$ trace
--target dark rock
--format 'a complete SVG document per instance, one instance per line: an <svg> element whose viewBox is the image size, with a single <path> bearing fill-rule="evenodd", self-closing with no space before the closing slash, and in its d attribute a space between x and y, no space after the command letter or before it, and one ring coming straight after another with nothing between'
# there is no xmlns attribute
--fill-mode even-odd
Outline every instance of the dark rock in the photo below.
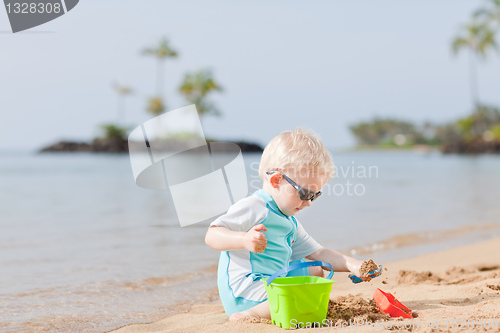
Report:
<svg viewBox="0 0 500 333"><path fill-rule="evenodd" d="M85 142L77 142L61 141L44 148L39 151L42 152L93 152L116 153L128 153L128 143L126 140L118 138L114 138L110 139L97 139L93 140L90 144Z"/></svg>
<svg viewBox="0 0 500 333"><path fill-rule="evenodd" d="M483 154L500 154L500 140L487 141L476 139L469 142L459 141L444 144L442 148L442 152L446 154Z"/></svg>
<svg viewBox="0 0 500 333"><path fill-rule="evenodd" d="M128 141L124 139L119 138L99 139L94 139L91 144L91 152L116 153L128 153Z"/></svg>
<svg viewBox="0 0 500 333"><path fill-rule="evenodd" d="M255 143L251 143L241 141L235 142L233 142L239 146L242 152L259 152L259 153L263 152L263 148L259 145Z"/></svg>
<svg viewBox="0 0 500 333"><path fill-rule="evenodd" d="M261 153L263 152L263 148L259 145L255 143L253 143L242 141L234 141L218 140L208 139L207 142L219 142L217 141L228 142L233 143L239 146L242 152L247 152L252 153L254 152Z"/></svg>
<svg viewBox="0 0 500 333"><path fill-rule="evenodd" d="M87 143L83 142L73 142L61 141L44 148L39 151L42 152L87 152L91 151L91 145Z"/></svg>
<svg viewBox="0 0 500 333"><path fill-rule="evenodd" d="M40 152L88 152L111 153L128 153L128 143L127 139L115 138L104 139L100 138L98 139L94 139L91 143L62 141L51 145L40 150ZM240 146L241 152L261 152L264 150L258 144L239 141L234 143Z"/></svg>

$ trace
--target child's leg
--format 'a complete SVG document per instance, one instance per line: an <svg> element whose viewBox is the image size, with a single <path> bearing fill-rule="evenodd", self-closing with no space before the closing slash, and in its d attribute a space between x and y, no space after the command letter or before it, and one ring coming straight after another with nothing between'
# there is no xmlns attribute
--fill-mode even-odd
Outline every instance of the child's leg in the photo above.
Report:
<svg viewBox="0 0 500 333"><path fill-rule="evenodd" d="M321 266L313 266L308 268L309 272L309 276L314 276L325 277L324 272Z"/></svg>
<svg viewBox="0 0 500 333"><path fill-rule="evenodd" d="M312 267L307 267L296 270L290 271L287 275L287 277L300 276L315 276L324 277L324 273L322 267L318 266L310 266ZM304 263L309 261L304 258L296 260L290 262L290 266L291 265L298 263Z"/></svg>
<svg viewBox="0 0 500 333"><path fill-rule="evenodd" d="M229 319L229 321L235 321L248 317L252 319L258 320L263 319L271 319L268 301L267 300L247 310L237 313L232 314Z"/></svg>
<svg viewBox="0 0 500 333"><path fill-rule="evenodd" d="M235 313L230 316L229 321L236 321L247 317L249 318L258 320L263 319L271 319L268 301L267 300L247 310L241 312ZM317 276L324 277L324 273L322 267L318 266L311 267L305 268L300 272L292 271L286 276L300 276L307 275L307 271L310 276ZM291 263L300 262L305 262L305 259L301 259Z"/></svg>

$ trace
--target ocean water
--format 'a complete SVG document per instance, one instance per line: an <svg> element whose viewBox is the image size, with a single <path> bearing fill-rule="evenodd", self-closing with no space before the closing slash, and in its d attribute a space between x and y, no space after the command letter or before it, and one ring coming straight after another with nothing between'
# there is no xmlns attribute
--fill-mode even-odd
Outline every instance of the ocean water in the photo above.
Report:
<svg viewBox="0 0 500 333"><path fill-rule="evenodd" d="M180 228L169 191L147 190L135 185L128 155L70 153L58 154L12 153L2 152L0 156L0 332L104 332L132 323L154 321L197 301L215 300L216 268L219 253L207 247L204 242L207 223ZM500 156L459 156L434 153L371 151L333 153L338 176L323 189L324 195L297 216L308 232L323 245L363 259L371 257L382 263L448 247L500 236ZM260 154L244 154L250 193L261 187L257 172Z"/></svg>

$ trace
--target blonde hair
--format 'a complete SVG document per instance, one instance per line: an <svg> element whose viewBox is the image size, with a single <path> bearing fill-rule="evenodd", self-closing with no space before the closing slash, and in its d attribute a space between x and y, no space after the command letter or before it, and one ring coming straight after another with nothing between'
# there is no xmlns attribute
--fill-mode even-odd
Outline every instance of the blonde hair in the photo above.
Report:
<svg viewBox="0 0 500 333"><path fill-rule="evenodd" d="M280 133L271 140L265 148L262 155L259 170L259 176L264 182L267 171L273 171L290 172L307 177L312 174L318 174L327 176L329 182L334 176L334 163L331 155L322 142L317 134L311 130L303 128L298 128L293 130Z"/></svg>

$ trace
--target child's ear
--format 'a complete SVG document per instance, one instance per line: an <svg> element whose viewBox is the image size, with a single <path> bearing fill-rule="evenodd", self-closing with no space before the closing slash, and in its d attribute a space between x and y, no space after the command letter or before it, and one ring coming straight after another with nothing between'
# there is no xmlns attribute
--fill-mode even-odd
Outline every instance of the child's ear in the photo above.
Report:
<svg viewBox="0 0 500 333"><path fill-rule="evenodd" d="M270 183L273 188L278 188L280 183L282 179L282 175L279 173L275 173L271 175L270 179Z"/></svg>

